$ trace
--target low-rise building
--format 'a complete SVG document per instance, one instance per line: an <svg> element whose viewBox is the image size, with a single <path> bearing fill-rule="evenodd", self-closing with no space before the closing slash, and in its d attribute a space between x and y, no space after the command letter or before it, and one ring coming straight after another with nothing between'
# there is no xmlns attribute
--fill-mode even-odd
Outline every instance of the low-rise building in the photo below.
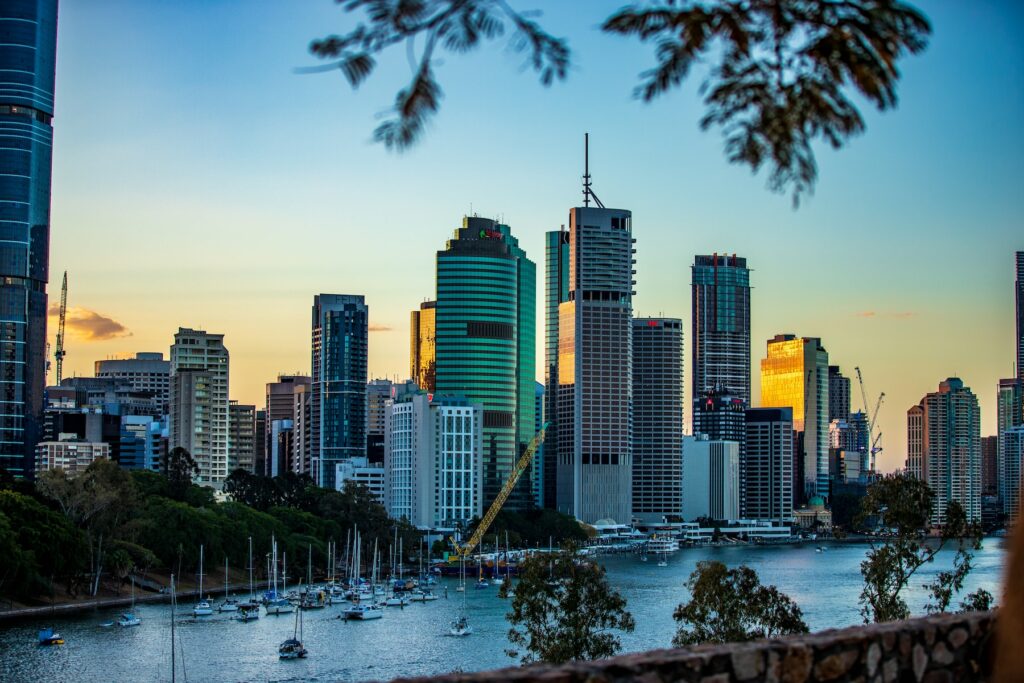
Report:
<svg viewBox="0 0 1024 683"><path fill-rule="evenodd" d="M77 439L72 435L63 434L61 440L41 442L36 446L36 472L39 473L55 469L62 469L70 475L74 475L83 471L97 459L110 457L110 447L108 443L82 441Z"/></svg>

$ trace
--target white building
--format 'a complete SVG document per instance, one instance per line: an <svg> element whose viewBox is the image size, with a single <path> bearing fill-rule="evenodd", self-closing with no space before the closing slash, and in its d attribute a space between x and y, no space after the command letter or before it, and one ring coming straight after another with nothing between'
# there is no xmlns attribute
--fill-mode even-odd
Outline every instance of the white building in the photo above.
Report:
<svg viewBox="0 0 1024 683"><path fill-rule="evenodd" d="M444 527L466 522L482 513L482 491L483 407L461 398L434 397L419 393L408 400L390 403L385 418L384 475L384 505L393 518L404 518L418 527Z"/></svg>
<svg viewBox="0 0 1024 683"><path fill-rule="evenodd" d="M383 466L369 463L366 457L357 457L344 460L336 463L335 484L337 490L341 492L346 482L351 481L365 486L376 499L383 504L384 498L385 471Z"/></svg>
<svg viewBox="0 0 1024 683"><path fill-rule="evenodd" d="M73 438L73 435L62 434L59 441L41 442L36 445L36 472L40 473L52 469L62 469L70 475L76 474L85 470L91 463L100 458L110 458L110 445L106 443L80 441Z"/></svg>
<svg viewBox="0 0 1024 683"><path fill-rule="evenodd" d="M224 334L210 334L202 330L179 328L170 351L171 375L171 392L169 448L183 447L188 450L200 468L195 483L219 487L228 474L229 444L229 354L223 343ZM197 381L178 381L178 375L195 372Z"/></svg>
<svg viewBox="0 0 1024 683"><path fill-rule="evenodd" d="M159 352L140 352L130 359L110 359L94 361L95 378L112 378L126 381L134 391L150 392L157 396L161 405L166 406L170 399L170 381L171 369L170 362L164 359L163 354Z"/></svg>
<svg viewBox="0 0 1024 683"><path fill-rule="evenodd" d="M685 520L692 521L705 516L715 520L728 520L740 518L739 467L739 443L730 441L711 441L701 436L685 436L683 440L683 496L682 515Z"/></svg>

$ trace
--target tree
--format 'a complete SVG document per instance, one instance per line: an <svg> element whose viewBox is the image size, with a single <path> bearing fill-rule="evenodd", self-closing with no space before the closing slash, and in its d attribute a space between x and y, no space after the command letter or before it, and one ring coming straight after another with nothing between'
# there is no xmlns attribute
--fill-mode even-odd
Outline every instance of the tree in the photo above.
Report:
<svg viewBox="0 0 1024 683"><path fill-rule="evenodd" d="M980 589L967 595L960 605L962 612L975 611L987 611L991 609L994 602L994 598L990 592L984 589Z"/></svg>
<svg viewBox="0 0 1024 683"><path fill-rule="evenodd" d="M729 570L724 563L714 561L701 561L687 580L686 586L691 596L689 602L680 604L672 616L680 625L673 639L673 645L679 647L704 643L740 642L808 632L808 628L802 618L802 612L798 605L774 586L763 586L753 568L742 566Z"/></svg>
<svg viewBox="0 0 1024 683"><path fill-rule="evenodd" d="M199 474L199 467L187 449L179 446L171 450L164 462L163 472L168 481L168 495L175 500L183 500L192 482L193 477Z"/></svg>
<svg viewBox="0 0 1024 683"><path fill-rule="evenodd" d="M958 546L952 571L939 572L933 582L926 585L931 595L928 611L945 611L971 569L971 550L980 547L981 532L977 524L969 522L961 506L954 500L948 504L938 540L925 542L923 531L927 526L935 503L935 494L926 483L906 473L896 473L883 477L871 485L863 501L859 519L876 516L885 534L881 543L873 542L860 568L865 584L860 597L861 611L865 623L907 619L911 614L902 592L919 569L929 562L949 543L956 542Z"/></svg>
<svg viewBox="0 0 1024 683"><path fill-rule="evenodd" d="M636 0L605 20L600 30L655 45L655 66L642 74L634 97L649 102L681 85L695 65L707 65L701 88L705 109L700 128L721 127L727 159L757 171L766 164L769 168L768 187L777 193L792 189L794 203L813 188L818 171L811 143L820 140L837 149L866 126L850 95L859 97L882 112L897 105L898 60L906 54L924 51L931 30L927 19L909 4L894 0ZM312 42L311 52L328 63L311 71L339 69L354 89L371 75L381 54L404 44L410 60L413 80L397 94L391 114L373 134L390 149L404 150L420 139L427 121L438 112L443 92L433 68L441 53L464 54L509 35L508 47L525 57L525 66L537 73L543 86L566 78L573 58L567 40L550 35L529 13L515 10L508 0L420 0L405 2L374 0L336 0L344 12L363 16L351 31Z"/></svg>
<svg viewBox="0 0 1024 683"><path fill-rule="evenodd" d="M568 545L552 555L534 554L521 561L510 612L506 616L511 624L508 637L513 646L521 648L522 652L508 650L510 656L520 656L523 663L538 661L556 664L572 661L596 659L614 655L622 647L614 630L631 632L635 625L624 600L607 582L604 568L597 564L577 558L574 545ZM509 596L509 583L504 583L498 593L503 598Z"/></svg>

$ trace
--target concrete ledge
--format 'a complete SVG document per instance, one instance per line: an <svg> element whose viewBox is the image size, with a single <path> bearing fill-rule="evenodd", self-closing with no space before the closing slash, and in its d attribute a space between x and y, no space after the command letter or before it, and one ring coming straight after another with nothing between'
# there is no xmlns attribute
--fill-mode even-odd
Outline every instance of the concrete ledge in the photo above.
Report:
<svg viewBox="0 0 1024 683"><path fill-rule="evenodd" d="M739 644L708 645L685 649L664 649L560 666L537 665L439 677L395 679L399 681L462 683L473 681L496 681L559 683L616 683L635 680L644 683L690 682L695 683L726 683L733 682L797 683L837 681L951 683L955 681L983 681L989 678L996 612L975 612L964 614L942 614L903 621L824 631L815 634Z"/></svg>

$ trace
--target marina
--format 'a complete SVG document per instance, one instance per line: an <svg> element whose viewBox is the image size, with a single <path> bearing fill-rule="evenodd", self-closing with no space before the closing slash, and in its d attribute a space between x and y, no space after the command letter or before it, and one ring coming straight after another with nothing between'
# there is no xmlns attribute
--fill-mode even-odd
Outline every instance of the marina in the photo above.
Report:
<svg viewBox="0 0 1024 683"><path fill-rule="evenodd" d="M354 603L335 599L323 609L303 610L300 623L295 613L261 617L247 622L230 613L193 618L190 608L179 609L175 621L179 680L183 680L182 665L192 681L367 680L487 669L517 664L507 655L508 603L497 596L498 587L459 591L459 577L442 577L429 589L436 599L381 610L379 618L347 620L341 617ZM859 567L867 545L822 542L789 546L699 546L661 554L665 567L655 559L644 563L637 554L602 554L595 559L606 566L609 583L621 592L637 622L637 631L620 635L624 653L668 646L675 629L671 611L685 598L684 582L699 560L721 560L729 565L746 564L756 569L763 582L775 584L799 604L812 631L861 623L857 599L862 585ZM120 610L98 610L71 618L34 619L7 623L0 631L0 680L63 680L71 674L79 681L171 680L171 605L138 603L134 612L142 624L134 628L102 628L100 624L117 619ZM963 592L985 587L998 597L1004 562L1004 539L988 538L977 555ZM907 596L913 614L923 613L926 596L919 586L952 563L953 552L944 552L914 579ZM307 656L282 659L279 650L287 639L298 639ZM61 636L65 644L41 648L38 635L46 629ZM468 582L475 583L476 566L467 566ZM297 622L301 624L301 638L295 638ZM468 623L458 623L464 613Z"/></svg>

